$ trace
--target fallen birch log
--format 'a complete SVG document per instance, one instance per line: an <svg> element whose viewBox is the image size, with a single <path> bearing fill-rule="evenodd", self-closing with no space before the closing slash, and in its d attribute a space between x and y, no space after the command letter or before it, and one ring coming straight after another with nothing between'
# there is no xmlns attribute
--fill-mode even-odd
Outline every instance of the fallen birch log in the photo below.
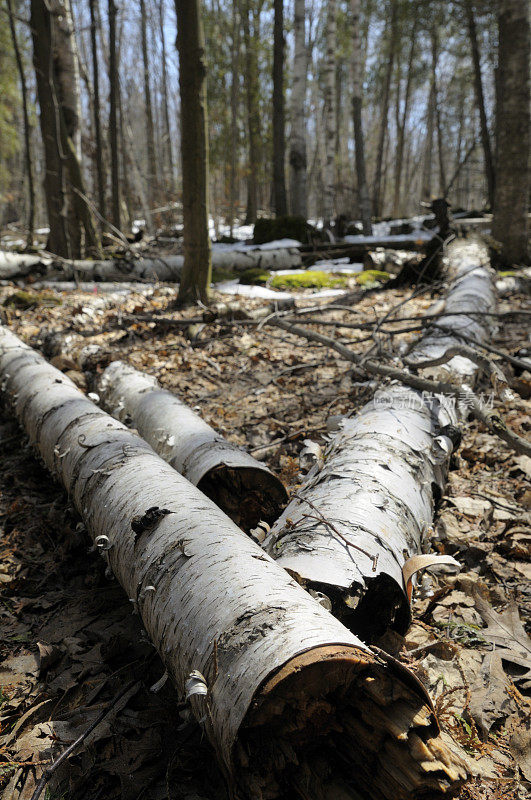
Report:
<svg viewBox="0 0 531 800"><path fill-rule="evenodd" d="M132 425L160 456L211 499L247 533L261 520L272 523L278 516L288 497L281 481L263 464L219 434L172 393L161 388L156 379L121 361L115 361L107 367L98 383L98 392L106 409L118 419Z"/></svg>
<svg viewBox="0 0 531 800"><path fill-rule="evenodd" d="M335 615L365 640L373 641L390 627L403 634L410 623L411 579L417 568L426 568L429 558L419 559L428 547L436 500L443 494L451 454L456 442L457 409L455 401L396 385L377 393L356 418L343 420L340 431L327 446L320 463L316 464L269 534L263 547L304 586L329 597ZM407 364L421 366L444 363L445 373L460 383L475 376L482 356L472 361L463 355L471 350L460 345L460 330L479 342L487 338L495 306L491 270L482 264L488 262L486 249L476 243L458 243L449 249L448 257L453 281L445 301L445 316L428 326L426 333L411 349ZM460 567L453 559L447 558L445 563ZM442 331L436 327L443 321L446 328ZM435 555L434 564L442 562Z"/></svg>
<svg viewBox="0 0 531 800"><path fill-rule="evenodd" d="M132 601L179 692L189 700L196 717L201 721L233 786L234 796L263 800L294 796L359 798L359 790L375 800L401 800L452 795L466 776L466 767L443 743L425 691L411 673L392 659L372 651L322 608L190 483L157 457L146 442L95 406L67 378L5 328L0 328L0 375L2 391L46 465L66 488L83 518L91 536Z"/></svg>
<svg viewBox="0 0 531 800"><path fill-rule="evenodd" d="M163 281L171 282L179 281L184 261L182 255L155 257L124 258L107 260L61 260L46 256L34 256L5 252L0 252L0 278L13 279L37 272L49 271L48 278L56 277L60 280L75 278L86 280L95 279L105 281L128 280ZM259 249L247 250L213 250L212 263L214 269L241 272L251 268L268 270L291 269L300 267L302 262L298 248L281 248L276 250Z"/></svg>

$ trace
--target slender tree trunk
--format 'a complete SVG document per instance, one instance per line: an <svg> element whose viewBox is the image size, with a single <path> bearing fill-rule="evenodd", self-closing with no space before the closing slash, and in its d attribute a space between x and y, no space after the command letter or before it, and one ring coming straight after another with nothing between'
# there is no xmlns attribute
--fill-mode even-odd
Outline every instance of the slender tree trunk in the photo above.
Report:
<svg viewBox="0 0 531 800"><path fill-rule="evenodd" d="M439 164L439 196L444 196L446 185L446 173L444 161L442 121L438 95L437 72L438 50L438 36L436 27L434 26L431 31L432 65L432 76L434 96L434 106L435 124L437 135L438 158Z"/></svg>
<svg viewBox="0 0 531 800"><path fill-rule="evenodd" d="M120 185L119 180L119 157L118 134L118 94L119 90L116 39L116 6L114 0L108 0L109 40L109 96L110 100L109 123L109 135L111 162L112 223L117 229L121 229Z"/></svg>
<svg viewBox="0 0 531 800"><path fill-rule="evenodd" d="M434 130L435 108L435 81L434 83L435 74L433 70L431 72L430 85L427 109L426 136L423 161L422 188L421 193L422 200L426 202L431 201L432 197L432 170L433 150Z"/></svg>
<svg viewBox="0 0 531 800"><path fill-rule="evenodd" d="M181 103L181 146L183 190L184 264L178 299L180 304L199 301L205 303L209 302L209 290L211 279L211 244L209 234L209 208L208 191L209 161L207 127L206 63L200 0L175 0L178 26L177 46L179 53L179 79Z"/></svg>
<svg viewBox="0 0 531 800"><path fill-rule="evenodd" d="M324 112L325 134L324 202L324 227L330 227L334 215L336 196L336 161L335 157L336 135L336 59L337 37L337 0L328 0L326 8L326 49L324 73Z"/></svg>
<svg viewBox="0 0 531 800"><path fill-rule="evenodd" d="M355 151L355 156L358 196L358 201L363 228L363 234L372 235L371 207L366 172L364 134L362 117L363 71L363 58L361 42L361 21L360 17L361 7L361 0L351 0L352 38L352 105Z"/></svg>
<svg viewBox="0 0 531 800"><path fill-rule="evenodd" d="M276 216L283 216L287 214L287 201L285 175L285 144L284 57L285 44L284 37L284 0L274 0L274 42L273 65L273 115L272 119L273 131L273 169L274 203Z"/></svg>
<svg viewBox="0 0 531 800"><path fill-rule="evenodd" d="M495 181L491 142L486 114L480 56L478 42L473 0L465 0L465 9L468 33L474 70L474 87L477 107L479 112L482 143L489 204L492 210L494 206L494 185Z"/></svg>
<svg viewBox="0 0 531 800"><path fill-rule="evenodd" d="M28 184L28 206L27 229L26 241L27 247L33 247L33 234L35 223L35 194L32 151L31 144L31 127L29 119L28 104L28 96L25 71L16 31L14 15L14 9L12 0L7 0L7 9L9 16L10 29L21 87L23 114L26 176Z"/></svg>
<svg viewBox="0 0 531 800"><path fill-rule="evenodd" d="M398 15L398 3L392 0L391 5L391 14L388 26L388 49L387 64L383 89L381 119L376 159L375 174L373 188L373 207L375 216L381 217L382 211L382 177L385 143L387 133L391 82L394 65L397 38L396 31Z"/></svg>
<svg viewBox="0 0 531 800"><path fill-rule="evenodd" d="M154 128L149 73L150 66L149 62L147 42L147 24L146 17L145 0L140 0L141 28L141 40L143 64L144 99L145 109L145 123L147 154L148 173L147 177L149 201L152 207L157 201L158 195L158 186L156 162Z"/></svg>
<svg viewBox="0 0 531 800"><path fill-rule="evenodd" d="M233 233L235 213L237 201L237 185L238 143L238 101L240 58L240 44L241 24L238 3L234 0L232 10L232 46L231 69L230 116L230 166L229 189L229 210L228 221L231 238Z"/></svg>
<svg viewBox="0 0 531 800"><path fill-rule="evenodd" d="M256 48L258 44L257 28L260 12L255 10L252 38L250 24L251 5L250 0L243 0L243 26L246 60L246 93L248 124L249 156L247 184L248 188L246 224L250 224L256 221L258 210L258 182L260 158L260 115L258 102L259 98L257 53Z"/></svg>
<svg viewBox="0 0 531 800"><path fill-rule="evenodd" d="M163 113L163 138L168 170L168 186L171 193L175 193L175 185L174 162L171 129L169 111L169 99L167 69L164 18L164 0L159 0L159 22L162 62L162 91Z"/></svg>
<svg viewBox="0 0 531 800"><path fill-rule="evenodd" d="M101 129L100 106L99 79L99 68L96 31L97 33L96 10L97 0L89 0L91 31L91 41L93 76L94 102L94 120L96 151L95 155L97 179L98 205L101 216L105 218L105 178L103 162L103 143Z"/></svg>
<svg viewBox="0 0 531 800"><path fill-rule="evenodd" d="M418 24L418 17L415 17L412 25L410 47L408 56L406 82L403 105L403 109L401 115L398 101L399 93L397 88L397 112L396 116L397 126L397 144L394 181L393 216L396 218L400 216L401 210L401 189L404 153L405 134L407 125L411 93Z"/></svg>
<svg viewBox="0 0 531 800"><path fill-rule="evenodd" d="M496 111L500 122L498 130L498 153L496 183L496 197L492 233L493 237L502 243L501 262L508 264L529 264L528 223L530 128L530 32L529 9L521 0L499 0L499 97L501 104Z"/></svg>
<svg viewBox="0 0 531 800"><path fill-rule="evenodd" d="M306 194L307 172L306 121L305 101L306 97L308 60L305 37L305 0L294 0L294 56L291 109L290 164L291 212L295 215L307 218L307 199Z"/></svg>

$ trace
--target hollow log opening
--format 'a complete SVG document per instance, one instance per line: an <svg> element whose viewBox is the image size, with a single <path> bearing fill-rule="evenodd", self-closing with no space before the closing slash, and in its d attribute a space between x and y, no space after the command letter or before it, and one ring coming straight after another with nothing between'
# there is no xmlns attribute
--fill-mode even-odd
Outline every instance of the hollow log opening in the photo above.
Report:
<svg viewBox="0 0 531 800"><path fill-rule="evenodd" d="M410 624L411 616L409 603L403 590L394 579L385 573L381 573L373 578L365 578L365 584L354 584L347 590L327 585L314 583L306 587L323 594L330 599L332 613L347 627L368 644L378 641L389 628L402 635L405 634Z"/></svg>
<svg viewBox="0 0 531 800"><path fill-rule="evenodd" d="M406 684L401 673L392 669L376 655L352 648L330 646L310 651L293 659L262 687L248 714L235 749L235 797L257 800L369 800L399 800L453 796L466 776L465 767L457 762L441 739L435 716L420 688Z"/></svg>
<svg viewBox="0 0 531 800"><path fill-rule="evenodd" d="M229 516L239 527L247 533L262 521L272 524L278 517L287 502L287 494L282 484L274 475L265 471L251 468L232 468L223 464L209 471L198 483L198 488Z"/></svg>

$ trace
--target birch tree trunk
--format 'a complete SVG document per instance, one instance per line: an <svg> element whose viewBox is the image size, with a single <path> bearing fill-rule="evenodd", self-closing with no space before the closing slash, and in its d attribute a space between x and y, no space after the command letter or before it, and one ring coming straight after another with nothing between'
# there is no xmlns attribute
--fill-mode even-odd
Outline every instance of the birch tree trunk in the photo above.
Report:
<svg viewBox="0 0 531 800"><path fill-rule="evenodd" d="M203 29L201 15L201 0L175 0L178 27L177 44L179 55L179 80L181 103L181 151L182 163L184 264L178 299L179 305L199 301L208 304L212 270L211 247L209 232L209 205L208 186L209 164L207 122L206 66Z"/></svg>
<svg viewBox="0 0 531 800"><path fill-rule="evenodd" d="M326 50L324 70L324 122L325 132L324 136L325 150L324 181L324 227L329 228L334 217L335 208L336 178L336 161L335 157L336 139L336 58L337 36L337 0L329 0L326 6Z"/></svg>
<svg viewBox="0 0 531 800"><path fill-rule="evenodd" d="M285 143L284 56L285 47L284 34L284 0L274 0L274 41L273 64L273 114L272 118L273 134L273 174L274 204L276 216L285 216L287 212L287 201L285 177Z"/></svg>
<svg viewBox="0 0 531 800"><path fill-rule="evenodd" d="M174 163L171 128L169 110L169 98L167 68L166 41L165 30L164 5L164 0L159 0L158 8L159 14L159 28L161 47L162 71L162 91L163 113L163 142L168 172L167 185L171 193L175 193L175 184Z"/></svg>
<svg viewBox="0 0 531 800"><path fill-rule="evenodd" d="M499 122L498 128L496 183L496 194L492 232L493 237L503 245L499 261L508 265L529 263L528 219L530 130L530 26L528 5L517 0L499 0L499 84L497 117Z"/></svg>
<svg viewBox="0 0 531 800"><path fill-rule="evenodd" d="M335 615L364 640L373 641L390 627L404 634L410 622L410 579L427 544L436 501L443 494L458 415L454 402L401 386L394 385L377 393L355 418L344 419L338 432L272 529L262 547L305 586L328 597ZM458 242L449 249L449 273L452 284L445 300L445 315L428 328L425 336L415 343L406 363L417 370L444 364L445 379L470 386L477 372L477 364L454 353L461 343L460 332L476 341L484 341L491 331L489 314L495 311L494 289L485 246Z"/></svg>
<svg viewBox="0 0 531 800"><path fill-rule="evenodd" d="M360 10L360 0L351 0L352 38L352 107L354 134L356 171L359 208L362 221L364 235L372 236L372 211L368 188L366 173L364 134L362 116L363 96L363 58L360 33L361 29Z"/></svg>
<svg viewBox="0 0 531 800"><path fill-rule="evenodd" d="M107 367L98 384L98 390L106 409L118 419L130 423L162 458L197 487L248 533L262 520L273 523L287 499L285 489L279 479L263 464L216 432L172 393L162 389L155 379L118 360Z"/></svg>
<svg viewBox="0 0 531 800"><path fill-rule="evenodd" d="M467 774L464 765L449 752L439 736L437 720L422 687L408 670L383 654L375 655L303 590L188 481L159 459L142 439L93 405L69 380L3 327L0 331L0 372L2 391L45 463L66 489L83 518L92 539L133 602L179 693L189 699L195 716L205 728L237 796L278 798L295 795L304 786L312 797L337 797L341 787L346 798L358 798L358 786L375 800L404 800L417 793L436 798L454 791Z"/></svg>
<svg viewBox="0 0 531 800"><path fill-rule="evenodd" d="M294 56L291 107L290 164L291 210L292 214L307 218L307 159L306 136L306 100L308 57L306 48L305 25L305 0L294 0Z"/></svg>

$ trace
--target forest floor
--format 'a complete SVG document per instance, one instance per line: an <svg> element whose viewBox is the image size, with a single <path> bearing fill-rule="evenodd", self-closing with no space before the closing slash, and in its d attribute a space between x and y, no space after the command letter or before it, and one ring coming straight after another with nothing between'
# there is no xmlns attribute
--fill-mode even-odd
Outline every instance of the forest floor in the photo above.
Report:
<svg viewBox="0 0 531 800"><path fill-rule="evenodd" d="M2 632L0 647L0 787L6 800L31 800L36 774L89 726L125 686L129 688L75 753L53 776L44 795L49 800L141 800L227 800L228 794L209 747L168 683L156 692L150 689L165 671L117 581L105 576L103 560L91 550L81 522L65 495L36 458L14 420L0 410L0 609ZM531 622L531 535L529 526L531 459L517 455L473 421L466 428L434 526L433 549L455 555L463 565L460 575L426 579L414 602L413 624L406 638L393 636L386 642L426 685L438 709L443 729L463 748L477 775L460 794L461 800L505 800L528 797L531 786L530 677L500 656L517 647L531 663L530 643L514 616L501 619L506 642L494 651L482 634L484 623L477 609L477 592L499 613L515 601L524 624ZM250 449L294 488L299 480L298 455L306 438L322 443L330 416L354 414L373 396L376 384L364 381L334 352L271 327L219 321L198 328L176 327L155 318L197 318L198 310L168 311L177 289L164 284L127 294L65 292L57 295L60 306L42 297L36 308L16 308L15 286L0 287L3 320L26 342L40 349L83 388L92 391L91 377L118 358L156 376L164 387L175 392L227 438ZM347 310L326 311L327 321L372 323L411 295L411 291L389 290L370 294ZM313 326L363 352L378 342L391 349L417 334L413 331L390 338L370 331ZM524 437L531 427L530 385L523 374L515 386L521 393L500 409L508 425ZM523 323L504 320L493 343L511 353L526 345ZM392 312L397 320L425 313L433 299L428 291ZM527 301L521 296L500 300L499 311L522 309ZM265 301L245 300L246 308L257 308ZM297 305L313 304L309 291ZM485 383L477 388L488 395L492 389Z"/></svg>

